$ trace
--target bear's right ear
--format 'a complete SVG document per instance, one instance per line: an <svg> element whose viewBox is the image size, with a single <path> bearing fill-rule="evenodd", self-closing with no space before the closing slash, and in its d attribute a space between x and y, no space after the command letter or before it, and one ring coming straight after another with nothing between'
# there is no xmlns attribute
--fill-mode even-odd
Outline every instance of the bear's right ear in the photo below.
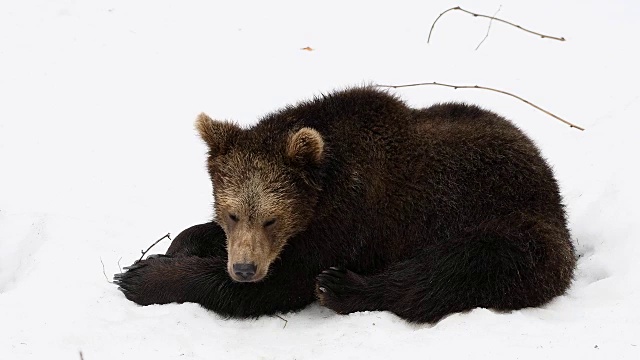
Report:
<svg viewBox="0 0 640 360"><path fill-rule="evenodd" d="M202 112L196 119L195 126L201 137L210 149L209 154L212 156L224 155L230 148L234 141L242 130L235 124L228 122L217 121L212 119Z"/></svg>

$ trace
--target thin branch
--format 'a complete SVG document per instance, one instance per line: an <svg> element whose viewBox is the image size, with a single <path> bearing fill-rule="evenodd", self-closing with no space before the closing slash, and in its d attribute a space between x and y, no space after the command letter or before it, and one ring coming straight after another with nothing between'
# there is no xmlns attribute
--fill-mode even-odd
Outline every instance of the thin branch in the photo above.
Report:
<svg viewBox="0 0 640 360"><path fill-rule="evenodd" d="M499 12L501 8L501 4L490 20L489 23L487 30L487 32L485 36L477 46L475 50L477 51L487 38L488 38L492 23L495 17Z"/></svg>
<svg viewBox="0 0 640 360"><path fill-rule="evenodd" d="M109 280L109 279L106 274L105 267L105 266L100 256L100 261L102 265L103 274L107 282L112 284L113 282Z"/></svg>
<svg viewBox="0 0 640 360"><path fill-rule="evenodd" d="M445 14L450 11L460 9L460 7L455 7L446 10L439 15L432 24L429 34L428 38L427 43L430 43L430 39L435 25L440 18Z"/></svg>
<svg viewBox="0 0 640 360"><path fill-rule="evenodd" d="M138 261L141 261L142 259L149 250L156 245L161 241L166 238L167 238L170 240L171 240L170 233L168 233L156 241L144 251L141 250L142 255Z"/></svg>
<svg viewBox="0 0 640 360"><path fill-rule="evenodd" d="M120 258L119 258L117 263L120 270L120 273L122 273L122 269L120 263L120 262L122 258L121 256Z"/></svg>
<svg viewBox="0 0 640 360"><path fill-rule="evenodd" d="M523 98L508 92L492 88L481 86L475 85L471 86L467 85L459 86L461 85L454 85L446 84L435 82L430 82L426 83L419 83L400 85L381 85L377 84L376 87L391 88L399 88L420 86L433 85L448 87L456 89L482 89L491 91L507 95L515 98L535 108L560 121L568 125L572 128L575 128L579 130L584 131L585 129L566 120L538 106Z"/></svg>
<svg viewBox="0 0 640 360"><path fill-rule="evenodd" d="M561 41L566 41L565 37L557 37L543 34L527 29L515 24L505 20L491 16L474 13L457 6L452 8L448 9L440 14L433 23L430 30L427 43L429 43L434 28L437 21L445 14L450 11L456 10L464 12L471 15L475 17L481 17L486 18L504 23L510 25L519 29L526 32L539 36L542 38L546 38Z"/></svg>
<svg viewBox="0 0 640 360"><path fill-rule="evenodd" d="M288 324L288 320L287 320L280 316L276 314L275 316L285 322L284 323L283 329L286 328L287 324Z"/></svg>
<svg viewBox="0 0 640 360"><path fill-rule="evenodd" d="M83 354L82 351L79 351L80 360L84 360Z"/></svg>

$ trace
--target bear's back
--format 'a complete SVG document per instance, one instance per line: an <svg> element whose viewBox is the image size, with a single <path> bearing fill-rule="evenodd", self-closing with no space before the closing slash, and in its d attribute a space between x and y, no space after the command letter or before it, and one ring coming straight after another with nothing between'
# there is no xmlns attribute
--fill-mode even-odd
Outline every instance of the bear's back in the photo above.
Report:
<svg viewBox="0 0 640 360"><path fill-rule="evenodd" d="M388 228L390 223L402 222L424 228L425 219L457 217L460 227L483 220L487 215L500 216L525 208L538 212L551 212L564 219L559 191L551 170L532 141L513 124L499 115L476 106L458 103L437 104L423 109L413 109L388 92L368 87L334 92L284 109L264 117L251 131L252 135L262 139L258 144L282 144L284 137L302 127L313 127L323 136L326 149L324 195L318 207L320 219L323 214L333 218L338 211L341 217L370 217L373 223L379 223L381 227Z"/></svg>
<svg viewBox="0 0 640 360"><path fill-rule="evenodd" d="M513 124L500 116L477 106L460 103L451 103L439 104L423 109L412 109L401 100L385 91L369 87L358 87L323 95L270 114L261 119L252 129L252 135L263 141L256 141L262 145L272 142L282 143L281 138L303 127L309 127L317 130L322 135L329 150L337 156L345 152L363 151L362 154L350 153L349 158L372 158L371 152L388 150L385 155L389 157L411 155L424 151L430 146L451 146L459 142L485 144L507 142L511 143L519 142L521 146L527 147L531 155L537 155L537 150L531 141Z"/></svg>

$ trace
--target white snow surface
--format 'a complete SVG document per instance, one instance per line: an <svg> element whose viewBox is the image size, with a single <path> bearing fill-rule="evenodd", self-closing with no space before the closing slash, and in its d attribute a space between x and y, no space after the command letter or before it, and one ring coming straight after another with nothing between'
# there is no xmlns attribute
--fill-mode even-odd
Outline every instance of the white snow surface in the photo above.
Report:
<svg viewBox="0 0 640 360"><path fill-rule="evenodd" d="M640 47L640 2L634 1L420 1L215 1L31 0L0 2L0 359L80 359L149 359L388 359L392 358L563 359L640 359L640 250L638 168L640 105ZM412 325L388 312L365 312L342 316L315 304L298 313L252 320L227 320L192 303L141 307L127 300L107 279L140 256L140 251L169 231L173 236L189 226L207 221L212 215L211 185L204 167L206 148L196 135L192 123L199 112L249 125L273 109L335 89L370 83L395 84L434 81L464 85L484 85L513 92L587 129L582 133L513 98L488 91L428 86L393 90L415 108L445 101L463 101L477 104L509 117L537 142L559 178L579 259L574 283L567 294L542 307L504 313L483 309L451 315L434 325ZM435 27L430 45L426 41L432 22L443 10L455 6L490 15L501 6L497 16L542 33L566 37L566 42L544 39L494 21L483 46L474 50L487 31L488 21L455 11L444 15ZM170 245L164 240L151 253L163 252Z"/></svg>

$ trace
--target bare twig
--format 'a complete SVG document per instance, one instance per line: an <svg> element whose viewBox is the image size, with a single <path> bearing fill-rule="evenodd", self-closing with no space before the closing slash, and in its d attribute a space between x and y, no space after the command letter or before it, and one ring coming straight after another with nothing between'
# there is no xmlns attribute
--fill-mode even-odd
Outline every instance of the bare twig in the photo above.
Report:
<svg viewBox="0 0 640 360"><path fill-rule="evenodd" d="M487 32L485 36L477 46L475 50L477 51L487 38L488 38L492 23L496 15L497 15L501 8L501 5L500 5L496 12L493 15L489 22L488 29L487 27Z"/></svg>
<svg viewBox="0 0 640 360"><path fill-rule="evenodd" d="M427 43L431 43L430 42L431 35L435 26L435 25L440 18L445 14L450 11L460 9L459 7L455 7L446 10L439 15L434 21L432 24L429 34L428 38Z"/></svg>
<svg viewBox="0 0 640 360"><path fill-rule="evenodd" d="M122 258L121 256L120 258L119 258L117 263L120 270L120 273L122 273L122 269L120 263L120 262Z"/></svg>
<svg viewBox="0 0 640 360"><path fill-rule="evenodd" d="M508 92L492 88L481 86L475 85L469 86L471 85L454 85L446 84L435 82L429 82L427 83L418 83L399 85L381 85L377 84L376 87L391 88L399 88L420 86L433 85L448 87L456 89L482 89L500 93L513 97L535 108L560 121L568 125L572 128L575 128L579 130L584 131L585 129L566 120L524 99L523 98Z"/></svg>
<svg viewBox="0 0 640 360"><path fill-rule="evenodd" d="M79 351L80 360L84 360L83 354L82 351Z"/></svg>
<svg viewBox="0 0 640 360"><path fill-rule="evenodd" d="M278 315L275 315L275 316L285 322L284 323L283 329L286 328L287 324L288 324L288 320L287 320L282 317Z"/></svg>
<svg viewBox="0 0 640 360"><path fill-rule="evenodd" d="M142 259L149 250L156 245L161 241L166 238L167 238L170 240L171 240L170 233L168 233L156 241L144 251L141 250L142 255L138 261L141 261Z"/></svg>
<svg viewBox="0 0 640 360"><path fill-rule="evenodd" d="M446 10L439 15L433 23L430 30L427 43L429 43L434 28L437 21L445 14L450 11L456 10L464 12L471 15L475 17L481 17L486 18L504 23L512 26L524 31L541 37L542 38L547 38L560 41L566 41L565 37L558 37L547 35L542 34L531 30L526 29L520 26L505 20L491 16L474 13L466 10L458 6L451 8Z"/></svg>
<svg viewBox="0 0 640 360"><path fill-rule="evenodd" d="M109 279L106 274L105 267L105 266L100 256L100 261L102 265L103 274L107 282L112 284L113 282L109 280Z"/></svg>

